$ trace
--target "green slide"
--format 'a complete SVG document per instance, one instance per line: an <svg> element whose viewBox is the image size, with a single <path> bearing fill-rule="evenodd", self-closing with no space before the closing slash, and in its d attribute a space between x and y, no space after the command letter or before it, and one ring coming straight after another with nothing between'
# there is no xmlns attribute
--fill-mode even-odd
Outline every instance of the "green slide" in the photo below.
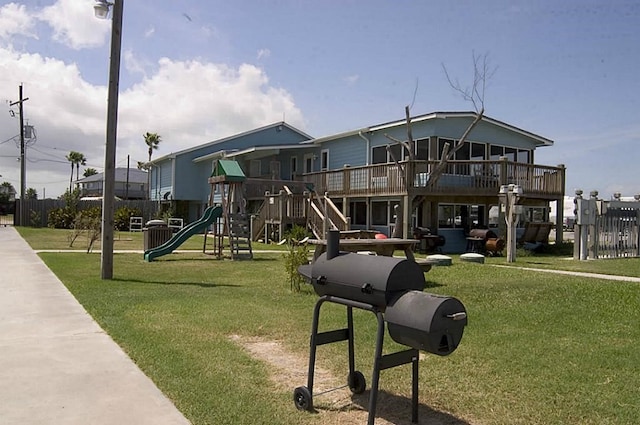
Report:
<svg viewBox="0 0 640 425"><path fill-rule="evenodd" d="M186 226L174 235L170 240L159 246L145 251L144 258L147 262L151 262L155 258L171 253L193 235L201 232L214 222L218 218L222 215L222 207L218 206L214 207L210 206L205 211L202 217Z"/></svg>

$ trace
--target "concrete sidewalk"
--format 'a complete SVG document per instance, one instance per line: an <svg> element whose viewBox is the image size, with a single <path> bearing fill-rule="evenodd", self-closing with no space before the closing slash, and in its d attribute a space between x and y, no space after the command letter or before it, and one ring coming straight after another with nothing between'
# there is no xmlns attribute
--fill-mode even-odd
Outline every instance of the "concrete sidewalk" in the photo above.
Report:
<svg viewBox="0 0 640 425"><path fill-rule="evenodd" d="M0 227L0 263L2 267L0 278L0 425L52 424L77 425L125 424L181 425L190 423L87 313L66 288L35 254L13 227Z"/></svg>

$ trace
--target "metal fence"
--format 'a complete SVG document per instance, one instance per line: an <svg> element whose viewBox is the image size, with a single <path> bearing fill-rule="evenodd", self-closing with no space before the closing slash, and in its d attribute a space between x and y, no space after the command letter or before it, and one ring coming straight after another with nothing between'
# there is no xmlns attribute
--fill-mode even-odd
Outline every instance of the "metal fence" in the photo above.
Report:
<svg viewBox="0 0 640 425"><path fill-rule="evenodd" d="M586 199L576 198L576 209L575 244L574 258L580 259L640 257L640 202L614 200L606 201L595 199Z"/></svg>
<svg viewBox="0 0 640 425"><path fill-rule="evenodd" d="M15 217L10 224L22 226L39 227L46 227L48 224L48 217L50 212L57 208L64 208L66 205L65 201L54 199L45 199L43 200L27 200L23 201L24 207L21 211L21 202L16 200L15 211ZM117 200L114 204L115 211L123 207L135 208L141 212L144 223L156 216L160 208L160 204L156 201L144 200ZM78 211L102 207L102 201L77 201L77 207ZM4 221L0 223L4 224Z"/></svg>

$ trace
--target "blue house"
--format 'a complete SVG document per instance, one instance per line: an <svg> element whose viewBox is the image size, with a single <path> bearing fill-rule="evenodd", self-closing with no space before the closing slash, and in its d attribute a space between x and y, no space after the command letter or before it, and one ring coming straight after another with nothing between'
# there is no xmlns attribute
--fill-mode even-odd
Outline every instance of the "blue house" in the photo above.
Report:
<svg viewBox="0 0 640 425"><path fill-rule="evenodd" d="M252 179L247 185L257 190L255 179L259 182L267 181L274 182L280 180L283 175L292 177L292 173L277 160L284 149L304 149L300 142L311 139L310 136L284 122L277 123L166 155L152 161L150 180L150 199L160 201L172 207L176 215L191 221L198 218L209 202L211 188L207 180L212 172L215 161L219 159L238 159L246 175ZM263 198L264 192L258 197Z"/></svg>
<svg viewBox="0 0 640 425"><path fill-rule="evenodd" d="M448 252L464 252L467 233L473 228L499 228L504 222L500 217L499 189L502 185L517 184L523 188L520 211L520 223L549 221L549 202L555 202L557 211L563 211L565 167L535 164L535 149L554 145L552 140L484 115L451 161L440 163L446 147L452 149L476 116L475 112L436 112L411 118L412 156L400 141L407 141L407 121L402 119L315 139L282 122L166 156L153 161L151 184L151 198L172 202L177 213L192 221L208 202L210 190L207 180L217 159L224 158L238 161L248 178L245 185L245 196L250 210L263 219L255 227L261 229L266 221L293 216L296 210L310 218L314 211L329 218L333 223L342 222L341 228L375 230L385 233L411 237L414 227L428 227L432 233L446 236ZM307 207L289 205L276 211L272 207L282 200L273 198L282 193L290 198L310 189L315 193L315 201L307 199ZM562 217L560 213L556 220L557 238L561 241ZM397 222L402 228L394 229Z"/></svg>

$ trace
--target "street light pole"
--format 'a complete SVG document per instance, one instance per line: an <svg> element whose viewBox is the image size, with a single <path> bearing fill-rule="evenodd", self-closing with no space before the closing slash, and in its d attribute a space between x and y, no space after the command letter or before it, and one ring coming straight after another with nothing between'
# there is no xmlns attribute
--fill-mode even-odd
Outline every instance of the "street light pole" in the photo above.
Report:
<svg viewBox="0 0 640 425"><path fill-rule="evenodd" d="M23 103L29 98L23 98L23 85L20 83L19 90L19 100L15 102L10 103L10 106L19 105L19 115L20 137L20 160L21 164L20 175L20 207L19 224L23 226L27 224L23 221L23 217L25 217L24 210L25 203L26 173L25 143L24 124L24 114Z"/></svg>
<svg viewBox="0 0 640 425"><path fill-rule="evenodd" d="M121 49L122 21L123 9L123 0L116 0L112 3L108 3L104 0L98 0L95 6L96 16L100 18L106 18L109 7L113 6L110 55L107 120L105 154L102 209L101 265L101 279L112 279L113 275L114 200L115 196L115 170L118 108L119 80Z"/></svg>

